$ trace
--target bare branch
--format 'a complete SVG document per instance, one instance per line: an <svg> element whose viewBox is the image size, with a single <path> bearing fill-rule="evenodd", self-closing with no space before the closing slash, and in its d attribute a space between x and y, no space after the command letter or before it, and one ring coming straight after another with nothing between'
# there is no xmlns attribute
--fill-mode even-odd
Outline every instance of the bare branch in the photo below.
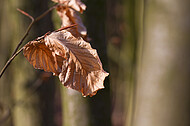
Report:
<svg viewBox="0 0 190 126"><path fill-rule="evenodd" d="M28 17L33 21L34 21L34 18L30 15L24 11L18 8L17 9L17 10Z"/></svg>
<svg viewBox="0 0 190 126"><path fill-rule="evenodd" d="M36 18L33 18L32 16L25 12L19 9L16 9L19 11L23 14L27 16L32 20L25 33L23 37L17 46L12 55L12 56L16 53L23 42L25 38L26 38L29 33L30 30L34 23L35 23L45 16L46 15L60 4L57 4L53 6L46 11L42 14Z"/></svg>
<svg viewBox="0 0 190 126"><path fill-rule="evenodd" d="M56 31L56 32L59 31L73 27L76 27L78 25L76 24L71 24L73 25L66 26L61 28L57 30Z"/></svg>
<svg viewBox="0 0 190 126"><path fill-rule="evenodd" d="M42 18L46 15L51 11L56 8L56 7L60 5L61 4L57 4L53 6L46 11L42 14L36 18L35 17L35 22L36 22Z"/></svg>
<svg viewBox="0 0 190 126"><path fill-rule="evenodd" d="M17 10L28 17L32 20L27 29L24 35L21 40L18 44L13 53L11 57L7 62L3 68L0 73L0 78L1 78L5 71L12 61L23 49L22 47L18 52L18 50L19 48L29 33L31 29L31 28L33 25L35 23L41 19L51 11L59 5L60 4L58 4L54 5L54 6L50 8L42 14L36 18L34 18L29 14L20 9L17 9Z"/></svg>
<svg viewBox="0 0 190 126"><path fill-rule="evenodd" d="M33 20L28 27L23 37L20 42L19 42L12 55L12 56L16 53L23 42L25 38L26 38L29 33L30 30L32 26L35 22Z"/></svg>
<svg viewBox="0 0 190 126"><path fill-rule="evenodd" d="M7 62L3 68L0 73L0 79L1 77L9 65L16 56L21 52L22 52L23 48L20 49L20 50L13 55L12 56Z"/></svg>

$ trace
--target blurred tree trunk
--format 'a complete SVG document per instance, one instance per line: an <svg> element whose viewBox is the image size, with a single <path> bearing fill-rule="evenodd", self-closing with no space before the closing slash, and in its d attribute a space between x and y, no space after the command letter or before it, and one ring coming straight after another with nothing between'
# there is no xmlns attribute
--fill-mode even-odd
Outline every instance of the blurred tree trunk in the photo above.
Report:
<svg viewBox="0 0 190 126"><path fill-rule="evenodd" d="M93 48L97 49L97 51L103 65L104 70L108 72L108 63L107 52L106 33L106 28L105 30L106 22L106 10L107 4L105 0L87 0L86 3L87 7L85 21L86 24L89 37L92 39L90 42ZM110 89L109 76L105 79L104 84L105 88L103 90L99 90L96 96L93 97L88 99L90 109L91 125L92 126L111 126L111 100Z"/></svg>
<svg viewBox="0 0 190 126"><path fill-rule="evenodd" d="M7 119L10 120L9 123L5 120L1 124L7 126L12 126L12 125L16 126L21 125L30 126L34 126L32 125L38 126L40 118L38 118L38 114L36 108L32 105L36 103L37 101L37 97L33 96L29 98L27 97L29 93L28 92L25 88L26 83L29 78L33 75L33 71L29 73L28 71L26 75L26 70L31 71L26 67L28 67L23 60L24 60L22 56L19 56L14 60L0 80L1 81L0 86L0 93L1 93L0 97L0 102L7 107L9 107L10 111L9 115ZM16 12L16 8L22 8L24 4L21 0L18 0L14 1L1 1L1 16L0 20L1 28L1 36L0 34L1 48L1 69L7 60L11 55L14 49L20 40L26 28L24 22L22 19L23 14L22 16L17 10ZM25 103L26 103L30 103L26 105ZM27 102L26 101L27 98Z"/></svg>
<svg viewBox="0 0 190 126"><path fill-rule="evenodd" d="M189 13L190 11L189 4L190 6L190 1L186 0L182 1L174 0L170 1L162 0L147 0L144 2L143 29L144 32L142 37L144 41L140 48L143 56L138 59L139 64L137 86L137 90L135 108L135 114L132 126L189 126L190 122L189 118L190 118L190 76L189 78L190 72L190 35L189 37L190 29L190 17Z"/></svg>
<svg viewBox="0 0 190 126"><path fill-rule="evenodd" d="M55 98L55 87L58 86L54 79L54 78L52 75L52 73L48 73L43 71L38 71L37 73L36 71L37 77L37 79L35 79L35 83L33 83L31 87L34 87L34 89L36 88L36 92L39 98L39 106L41 122L40 125L47 126L54 126L61 122L55 122L56 118L55 119L56 114L54 109L57 104L57 103L56 99L59 100L59 99ZM35 24L32 31L32 36L31 40L33 40L33 39L43 35L48 32L54 30L51 14L51 12L44 17ZM44 0L36 1L37 0L28 2L27 6L25 7L30 7L30 14L31 14L35 17L36 17L43 13L47 10L52 6L50 3L54 3L50 1L52 0ZM59 108L60 110L58 111L61 111L61 109ZM58 96L59 97L60 93Z"/></svg>
<svg viewBox="0 0 190 126"><path fill-rule="evenodd" d="M7 20L10 18L6 15L10 14L10 10L8 7L11 3L6 2L8 1L0 1L0 58L0 68L2 68L7 59L10 55L10 52L7 50L10 50L11 46L10 39L12 38L10 37L11 35L9 30L11 28L7 26L9 26L9 21L11 20ZM11 92L11 84L10 86L12 79L12 75L10 70L11 69L7 70L3 77L0 80L0 125L9 126L11 126L12 122L12 119L10 115L10 108L13 101Z"/></svg>
<svg viewBox="0 0 190 126"><path fill-rule="evenodd" d="M113 96L112 119L113 126L122 126L126 123L130 126L131 122L132 119L131 114L133 111L133 104L134 90L135 84L134 86L135 78L136 54L136 47L137 43L136 39L135 22L135 9L134 11L135 4L133 0L110 0L106 2L108 3L107 17L107 24L106 28L107 28L108 53L109 57L110 77L112 93Z"/></svg>
<svg viewBox="0 0 190 126"><path fill-rule="evenodd" d="M42 126L40 125L53 126L54 124L53 112L54 94L54 81L48 77L44 79L44 78L40 72L34 72L34 68L28 63L21 53L20 56L16 57L5 73L0 80L0 105L3 105L4 109L3 113L5 113L8 106L10 110L9 117L5 119L3 117L5 116L0 112L0 124L1 126L1 117L5 120L2 121L3 126L19 126L23 125L28 126ZM16 1L0 1L1 12L0 13L0 49L0 55L1 59L0 66L1 70L7 60L11 55L13 51L19 42L25 31L30 22L29 18L19 13L16 9L19 8L27 12L35 17L38 16L48 8L48 1L46 0L38 2L32 3L32 1L14 0ZM45 33L53 28L51 22L50 15L41 20L30 33L27 40L25 42L33 39L37 36L39 36Z"/></svg>
<svg viewBox="0 0 190 126"><path fill-rule="evenodd" d="M62 110L63 116L62 120L63 122L63 126L90 126L89 109L88 105L87 98L82 97L81 93L80 93L76 91L71 89L67 89L62 85L61 89L62 99L61 97L62 103Z"/></svg>
<svg viewBox="0 0 190 126"><path fill-rule="evenodd" d="M111 125L110 112L111 109L110 96L108 80L106 80L104 84L105 85L105 89L101 90L99 90L97 94L95 96L91 97L83 98L81 94L77 92L70 89L66 89L64 86L62 90L63 110L63 125L66 126L109 126ZM91 1L86 1L85 4L87 5L87 9L82 16L85 21L84 23L87 27L88 34L91 39L93 40L89 43L91 43L92 47L97 49L104 68L105 70L107 67L106 44L105 41L105 22L106 2L101 0L89 0ZM97 10L98 7L98 12Z"/></svg>

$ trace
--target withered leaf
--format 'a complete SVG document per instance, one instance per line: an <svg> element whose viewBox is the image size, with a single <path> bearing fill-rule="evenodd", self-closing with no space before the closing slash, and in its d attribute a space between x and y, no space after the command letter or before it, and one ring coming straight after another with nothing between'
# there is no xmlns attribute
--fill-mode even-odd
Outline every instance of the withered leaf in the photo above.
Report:
<svg viewBox="0 0 190 126"><path fill-rule="evenodd" d="M56 55L46 46L44 40L42 39L37 41L32 41L25 45L23 53L24 53L24 55L27 59L33 66L34 68L39 69L43 69L45 71L54 73L55 75L59 75L59 73L61 73L62 66L63 62L61 62L67 58L63 56Z"/></svg>
<svg viewBox="0 0 190 126"><path fill-rule="evenodd" d="M57 3L60 3L68 7L72 8L77 11L82 13L86 8L86 5L79 0L51 0Z"/></svg>
<svg viewBox="0 0 190 126"><path fill-rule="evenodd" d="M81 92L83 96L88 96L88 95L92 96L96 94L97 90L104 88L103 83L104 80L107 75L108 77L108 73L103 70L101 62L95 49L91 48L90 43L86 42L81 38L76 38L69 32L65 30L61 30L63 31L54 32L38 40L29 42L24 48L24 55L33 66L38 69L42 69L45 71L49 71L53 73L55 74L53 75L58 75L60 80L66 87L74 89Z"/></svg>
<svg viewBox="0 0 190 126"><path fill-rule="evenodd" d="M57 12L60 17L62 21L62 27L65 27L73 24L77 24L77 27L70 29L70 32L76 37L83 36L83 37L87 35L87 30L83 23L81 18L80 17L78 12L70 8L69 8L62 6L58 6L57 8Z"/></svg>

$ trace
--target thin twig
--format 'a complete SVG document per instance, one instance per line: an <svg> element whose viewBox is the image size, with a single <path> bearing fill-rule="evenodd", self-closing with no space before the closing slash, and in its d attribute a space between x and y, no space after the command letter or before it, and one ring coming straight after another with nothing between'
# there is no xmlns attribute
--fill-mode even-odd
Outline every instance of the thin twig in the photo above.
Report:
<svg viewBox="0 0 190 126"><path fill-rule="evenodd" d="M18 8L17 9L18 11L27 16L33 21L35 19L33 17L24 11Z"/></svg>
<svg viewBox="0 0 190 126"><path fill-rule="evenodd" d="M36 18L35 19L34 21L36 22L42 18L46 15L51 11L56 8L56 7L60 5L61 4L57 4L53 6L46 11L42 14Z"/></svg>
<svg viewBox="0 0 190 126"><path fill-rule="evenodd" d="M12 56L16 53L23 42L29 33L30 30L32 26L35 22L33 20L28 27L23 37L20 42L19 42L12 55Z"/></svg>
<svg viewBox="0 0 190 126"><path fill-rule="evenodd" d="M60 5L58 4L54 5L54 6L50 8L46 11L36 18L33 18L32 16L20 9L17 9L17 10L28 17L32 20L27 29L24 35L21 40L18 44L13 53L10 59L8 60L3 68L0 73L0 78L1 78L5 71L12 61L23 49L22 47L18 52L19 47L22 45L22 44L25 39L29 33L31 29L31 28L33 25L35 23L45 16L46 15L51 11L58 6Z"/></svg>
<svg viewBox="0 0 190 126"><path fill-rule="evenodd" d="M1 77L9 65L16 56L21 52L22 52L23 48L22 48L12 56L7 62L1 71L0 75L0 79Z"/></svg>
<svg viewBox="0 0 190 126"><path fill-rule="evenodd" d="M66 29L77 26L77 24L71 24L73 25L66 26L61 28L57 30L55 30L56 32Z"/></svg>
<svg viewBox="0 0 190 126"><path fill-rule="evenodd" d="M32 16L20 9L17 9L18 11L27 16L32 20L25 33L23 37L17 46L12 55L14 55L16 53L23 42L25 38L26 38L29 33L29 30L30 32L32 25L33 27L33 24L40 20L42 18L55 8L60 4L57 4L55 5L54 6L50 8L42 14L36 18L33 18Z"/></svg>

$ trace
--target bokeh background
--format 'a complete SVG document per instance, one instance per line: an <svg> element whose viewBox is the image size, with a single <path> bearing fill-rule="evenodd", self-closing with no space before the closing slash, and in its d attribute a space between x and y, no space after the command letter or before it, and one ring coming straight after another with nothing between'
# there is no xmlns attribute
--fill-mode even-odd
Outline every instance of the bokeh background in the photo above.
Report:
<svg viewBox="0 0 190 126"><path fill-rule="evenodd" d="M22 54L18 55L0 79L0 126L190 126L190 13L190 1L186 0L181 1L177 0L83 0L87 7L86 11L81 16L88 31L88 35L91 39L90 43L92 47L97 49L98 53L103 64L103 68L111 74L105 79L105 89L98 91L97 95L85 98L78 92L66 88L59 82L58 78L49 73L34 69L27 61ZM29 13L35 18L54 5L50 0L0 0L0 69L2 69L7 60L10 58L16 46L24 34L30 22L29 18L19 13L16 9L19 8ZM34 25L27 38L24 43L44 34L49 31L52 31L60 27L61 22L54 10Z"/></svg>

